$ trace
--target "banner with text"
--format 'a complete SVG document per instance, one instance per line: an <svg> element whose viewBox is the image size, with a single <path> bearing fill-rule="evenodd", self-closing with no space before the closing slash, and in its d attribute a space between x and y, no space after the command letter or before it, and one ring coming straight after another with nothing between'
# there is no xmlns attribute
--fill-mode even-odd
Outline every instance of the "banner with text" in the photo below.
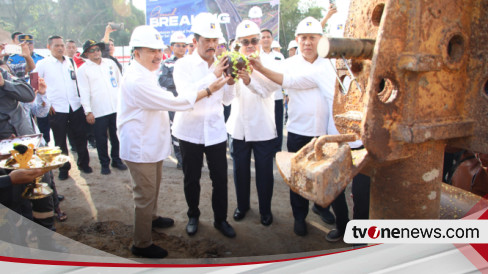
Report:
<svg viewBox="0 0 488 274"><path fill-rule="evenodd" d="M279 16L280 0L176 0L146 0L146 24L155 27L161 34L165 43L169 45L170 35L176 31L182 31L187 36L192 34L191 27L194 17L201 12L210 12L216 16L221 24L224 37L227 41L235 37L235 31L238 24L245 19L249 19L257 23L261 28L270 29L273 33L274 39L279 41Z"/></svg>

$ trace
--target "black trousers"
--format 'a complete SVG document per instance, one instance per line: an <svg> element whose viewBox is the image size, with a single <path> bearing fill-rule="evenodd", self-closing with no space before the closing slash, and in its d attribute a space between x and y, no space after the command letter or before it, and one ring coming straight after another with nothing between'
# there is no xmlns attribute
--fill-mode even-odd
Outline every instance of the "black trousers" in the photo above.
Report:
<svg viewBox="0 0 488 274"><path fill-rule="evenodd" d="M86 126L86 118L84 113L83 106L74 111L70 108L70 113L60 113L58 112L52 115L49 115L49 121L54 137L55 145L60 147L63 154L68 155L67 143L66 141L68 128L73 131L73 140L77 151L78 157L77 164L80 169L89 167L89 156L87 147ZM71 167L69 162L60 168L60 171L68 171Z"/></svg>
<svg viewBox="0 0 488 274"><path fill-rule="evenodd" d="M106 166L107 168L110 163L110 158L108 155L108 144L107 140L110 138L111 147L111 151L110 155L113 162L120 163L121 161L119 154L119 142L116 131L116 113L112 113L95 119L95 124L93 125L98 155L101 166Z"/></svg>
<svg viewBox="0 0 488 274"><path fill-rule="evenodd" d="M283 99L279 100L275 100L275 121L277 133L277 137L275 140L275 152L279 152L282 150L283 136L283 116L284 112Z"/></svg>
<svg viewBox="0 0 488 274"><path fill-rule="evenodd" d="M232 139L232 144L233 148L232 153L234 172L234 180L236 191L238 209L242 212L247 211L250 207L250 194L251 172L251 153L253 153L255 161L256 183L259 205L259 211L261 215L271 214L271 203L273 192L274 183L273 170L273 158L275 154L274 144L276 139L265 141L249 142L242 140Z"/></svg>
<svg viewBox="0 0 488 274"><path fill-rule="evenodd" d="M43 138L47 145L50 141L50 130L49 117L37 117L37 124L40 132L43 134Z"/></svg>
<svg viewBox="0 0 488 274"><path fill-rule="evenodd" d="M353 219L369 219L370 192L370 177L366 175L359 173L353 178L352 187L352 192L354 205L353 210Z"/></svg>
<svg viewBox="0 0 488 274"><path fill-rule="evenodd" d="M183 161L184 185L184 191L188 209L187 213L188 217L200 217L199 203L201 187L200 184L201 172L203 161L203 156L205 153L207 160L207 164L210 172L210 176L212 183L212 207L214 214L214 220L217 222L225 221L227 219L228 199L227 173L226 142L210 146L206 146L202 144L196 144L180 140L180 147Z"/></svg>
<svg viewBox="0 0 488 274"><path fill-rule="evenodd" d="M344 191L331 203L333 209L336 216L337 229L344 233L348 221L349 221L347 204L345 198ZM290 200L292 208L293 215L296 220L303 220L307 217L309 209L309 201L298 194L290 190ZM287 147L289 152L296 152L308 143L314 138L312 137L299 135L289 132L288 133ZM329 210L328 207L326 208L321 207L315 203L315 205L320 211L325 210Z"/></svg>

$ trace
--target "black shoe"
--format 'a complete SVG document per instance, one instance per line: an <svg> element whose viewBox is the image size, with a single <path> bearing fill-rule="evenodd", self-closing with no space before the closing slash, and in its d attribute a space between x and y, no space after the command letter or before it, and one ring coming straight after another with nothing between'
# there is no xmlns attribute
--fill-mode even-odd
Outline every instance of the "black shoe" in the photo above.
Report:
<svg viewBox="0 0 488 274"><path fill-rule="evenodd" d="M79 168L81 172L85 173L86 174L91 174L93 171L91 167L89 166L83 168Z"/></svg>
<svg viewBox="0 0 488 274"><path fill-rule="evenodd" d="M263 226L268 226L272 224L273 220L273 217L271 213L269 214L267 214L261 215L261 224L265 225Z"/></svg>
<svg viewBox="0 0 488 274"><path fill-rule="evenodd" d="M182 165L178 162L176 167L178 170L182 170Z"/></svg>
<svg viewBox="0 0 488 274"><path fill-rule="evenodd" d="M140 248L133 246L131 247L131 251L133 255L149 258L163 258L167 256L168 252L164 249L156 245L153 244L148 247L144 248Z"/></svg>
<svg viewBox="0 0 488 274"><path fill-rule="evenodd" d="M69 176L68 171L60 171L58 177L59 180L64 180L68 179Z"/></svg>
<svg viewBox="0 0 488 274"><path fill-rule="evenodd" d="M237 208L236 207L233 217L235 221L239 221L243 219L245 217L247 210L245 211L241 211Z"/></svg>
<svg viewBox="0 0 488 274"><path fill-rule="evenodd" d="M107 166L102 166L101 170L101 174L106 175L110 174L111 172L110 168Z"/></svg>
<svg viewBox="0 0 488 274"><path fill-rule="evenodd" d="M57 197L58 197L58 201L60 202L64 200L65 198L65 196L63 195L58 194Z"/></svg>
<svg viewBox="0 0 488 274"><path fill-rule="evenodd" d="M312 208L312 212L320 216L321 220L327 224L331 224L331 225L335 223L335 219L334 215L328 210L324 211L321 212L315 205Z"/></svg>
<svg viewBox="0 0 488 274"><path fill-rule="evenodd" d="M152 221L152 227L155 228L166 228L170 227L174 225L174 221L173 219L164 217L158 216L158 218Z"/></svg>
<svg viewBox="0 0 488 274"><path fill-rule="evenodd" d="M223 221L221 222L214 222L214 227L218 230L225 236L230 238L234 238L236 235L235 231L234 230L227 221Z"/></svg>
<svg viewBox="0 0 488 274"><path fill-rule="evenodd" d="M342 239L343 237L343 233L342 233L337 229L333 229L327 234L326 239L327 241L332 242L336 242Z"/></svg>
<svg viewBox="0 0 488 274"><path fill-rule="evenodd" d="M296 235L301 236L305 236L308 234L307 227L305 220L295 220L294 225L294 231Z"/></svg>
<svg viewBox="0 0 488 274"><path fill-rule="evenodd" d="M196 234L196 233L198 229L198 222L199 222L197 217L190 217L188 223L186 227L186 231L188 235L192 236L192 235Z"/></svg>
<svg viewBox="0 0 488 274"><path fill-rule="evenodd" d="M113 162L112 165L112 167L116 168L120 170L126 170L128 169L126 165L124 163L120 162Z"/></svg>

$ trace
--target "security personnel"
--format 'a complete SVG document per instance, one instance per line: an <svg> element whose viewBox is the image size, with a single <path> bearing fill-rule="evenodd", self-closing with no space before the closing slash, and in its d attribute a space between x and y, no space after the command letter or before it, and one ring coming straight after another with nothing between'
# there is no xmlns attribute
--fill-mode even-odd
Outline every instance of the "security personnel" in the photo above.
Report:
<svg viewBox="0 0 488 274"><path fill-rule="evenodd" d="M232 155L234 167L234 178L237 200L237 206L233 216L236 221L243 219L250 208L251 154L254 155L256 175L256 184L262 225L269 226L273 221L273 216L271 210L271 204L274 183L273 170L273 158L275 154L275 146L277 134L275 125L274 102L274 94L277 89L282 90L279 86L262 76L259 72L253 71L250 76L245 69L240 69L239 74L239 80L235 87L235 97L232 103L231 114L227 123L227 129L232 138ZM236 27L236 39L241 45L240 51L243 55L248 56L256 52L259 47L261 31L257 24L249 20L244 20ZM267 59L262 62L270 67L272 62L278 62L273 59Z"/></svg>
<svg viewBox="0 0 488 274"><path fill-rule="evenodd" d="M120 157L124 159L129 169L133 186L133 196L135 206L133 244L131 251L134 255L152 258L163 258L167 256L167 251L160 247L153 244L151 234L152 228L165 228L174 225L174 219L157 216L157 203L162 175L162 161L170 155L171 143L169 119L167 111L181 111L191 109L197 101L218 91L229 79L222 77L216 78L209 82L207 88L201 88L192 93L182 93L177 98L159 86L156 72L161 62L164 44L160 35L152 26L139 26L133 30L130 41L134 59L125 72L122 83L117 112L117 124L120 141ZM222 70L226 68L218 66Z"/></svg>
<svg viewBox="0 0 488 274"><path fill-rule="evenodd" d="M128 169L122 162L119 156L119 141L116 132L116 113L118 96L120 89L121 74L115 62L107 58L102 58L102 51L105 46L103 42L97 43L93 40L87 40L83 45L83 51L81 55L86 61L84 65L79 68L78 73L78 82L81 102L86 116L86 120L88 124L93 125L95 139L97 144L96 148L101 166L101 174L106 175L111 173L109 166L110 162L113 167L123 171ZM108 152L107 139L110 139L111 148L110 159Z"/></svg>
<svg viewBox="0 0 488 274"><path fill-rule="evenodd" d="M324 135L338 133L332 118L332 106L334 95L334 83L328 75L334 75L335 72L329 61L318 56L317 46L322 34L322 28L319 21L311 17L307 17L298 24L295 35L301 53L283 61L283 74L272 71L263 66L258 59L250 59L254 68L276 83L282 85L288 92L290 98L289 107L289 120L287 126L288 134L287 147L289 152L296 152L316 137ZM290 201L295 221L294 226L294 233L300 236L304 236L308 233L305 220L309 210L309 201L290 189ZM344 191L331 203L337 218L337 228L332 235L328 235L327 240L334 241L341 239L348 221L348 211ZM329 211L327 209L314 204L314 211L322 217Z"/></svg>
<svg viewBox="0 0 488 274"><path fill-rule="evenodd" d="M176 113L172 129L175 136L179 139L183 162L184 184L184 192L188 207L187 213L189 220L186 229L187 234L193 235L197 232L200 213L199 207L200 193L200 180L204 153L206 156L212 182L212 206L214 213L214 227L227 237L235 237L235 231L227 221L228 195L227 180L227 160L226 156L227 138L223 112L223 104L229 104L233 96L232 88L227 85L215 94L206 98L195 104L192 110ZM192 28L194 35L195 52L176 62L173 76L179 96L193 94L202 89L207 88L210 83L223 75L222 64L226 63L227 58L223 58L218 64L214 66L216 48L218 44L218 40L222 35L219 22L216 17L209 13L200 13L194 18ZM229 80L229 84L234 84L233 80Z"/></svg>
<svg viewBox="0 0 488 274"><path fill-rule="evenodd" d="M166 59L162 64L160 69L159 84L166 89L171 92L175 97L178 96L174 82L173 77L174 63L179 59L183 58L185 55L187 47L187 39L185 35L179 31L175 31L172 35L170 39L171 46L171 50L173 54L170 58ZM177 162L177 169L182 169L182 162L180 148L178 139L172 135L172 140L173 148ZM169 111L170 122L172 125L174 118L175 112Z"/></svg>

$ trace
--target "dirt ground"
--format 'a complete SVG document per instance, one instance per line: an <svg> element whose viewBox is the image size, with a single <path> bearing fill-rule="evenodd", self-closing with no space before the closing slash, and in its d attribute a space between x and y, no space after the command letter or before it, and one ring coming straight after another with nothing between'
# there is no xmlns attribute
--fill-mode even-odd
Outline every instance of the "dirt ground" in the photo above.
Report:
<svg viewBox="0 0 488 274"><path fill-rule="evenodd" d="M253 171L251 199L251 209L243 220L238 222L233 220L232 215L236 205L236 198L232 172L232 161L228 153L229 206L228 213L228 221L235 229L237 236L233 239L226 238L213 227L213 215L211 207L211 184L206 164L202 171L202 189L200 205L201 214L198 233L190 238L185 231L187 221L187 207L183 191L183 172L176 169L175 159L171 157L164 161L163 176L158 203L159 215L173 218L176 222L173 227L153 232L152 236L155 243L168 250L170 259L221 258L233 258L232 261L261 260L272 258L286 258L316 254L321 254L352 247L342 242L330 243L325 240L325 234L335 227L324 223L311 210L307 219L309 234L303 238L293 234L293 220L289 198L289 187L284 183L275 165L274 174L275 181L272 208L274 222L269 227L261 226ZM133 258L130 249L132 242L133 209L132 190L129 171L121 171L113 169L111 175L101 175L96 149L90 148L90 164L95 172L91 174L82 174L75 168L71 168L69 180L62 181L56 180L56 185L59 193L65 195L66 199L61 202L61 208L68 216L67 220L56 224L57 232L74 240L106 252L122 257ZM347 195L350 212L351 210L349 190ZM58 174L56 169L55 173L56 179ZM265 256L259 258L253 256Z"/></svg>

